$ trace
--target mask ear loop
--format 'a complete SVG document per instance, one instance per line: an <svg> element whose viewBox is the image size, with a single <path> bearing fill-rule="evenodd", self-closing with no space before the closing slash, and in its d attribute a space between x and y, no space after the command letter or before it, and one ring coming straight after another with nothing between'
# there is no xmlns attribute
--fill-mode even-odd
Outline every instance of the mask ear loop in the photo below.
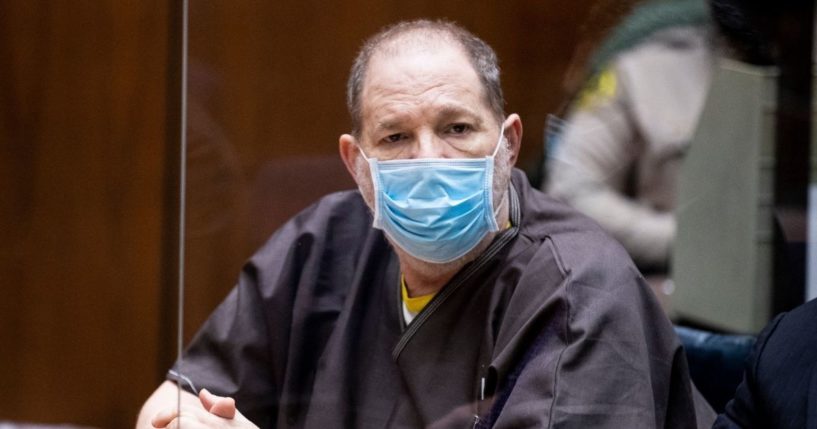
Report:
<svg viewBox="0 0 817 429"><path fill-rule="evenodd" d="M485 178L484 188L483 192L490 208L490 212L485 214L486 220L490 224L489 231L494 232L499 230L499 226L496 219L502 207L502 201L495 208L493 202L493 185L495 169L495 159L504 138L504 123L500 128L499 137L494 149L493 153L485 156L486 168L489 173Z"/></svg>
<svg viewBox="0 0 817 429"><path fill-rule="evenodd" d="M505 127L503 122L500 128L499 138L493 153L489 157L493 165L491 170L491 175L493 176L495 171L496 157L502 144L505 139L504 134ZM503 206L508 198L508 193L507 191L503 193L501 201L496 206L493 210L493 215L494 223L497 224L497 229L499 229L496 219L499 215ZM490 191L493 195L493 183L488 186L490 186ZM494 181L492 176L491 181L492 182ZM491 199L492 200L494 199L492 194Z"/></svg>
<svg viewBox="0 0 817 429"><path fill-rule="evenodd" d="M355 143L354 143L361 155L367 162L371 162L371 158L368 157L363 150L361 145L357 142L357 138L355 138Z"/></svg>
<svg viewBox="0 0 817 429"><path fill-rule="evenodd" d="M382 211L381 207L382 199L380 189L381 191L381 184L379 178L379 173L378 158L371 158L367 157L360 144L354 142L363 159L369 164L370 177L372 185L372 190L374 199L373 206L373 227L378 228L382 228L381 222L382 218Z"/></svg>
<svg viewBox="0 0 817 429"><path fill-rule="evenodd" d="M503 141L504 137L504 131L505 127L503 122L500 128L500 131L498 141L493 152L490 156L491 158L495 158Z"/></svg>

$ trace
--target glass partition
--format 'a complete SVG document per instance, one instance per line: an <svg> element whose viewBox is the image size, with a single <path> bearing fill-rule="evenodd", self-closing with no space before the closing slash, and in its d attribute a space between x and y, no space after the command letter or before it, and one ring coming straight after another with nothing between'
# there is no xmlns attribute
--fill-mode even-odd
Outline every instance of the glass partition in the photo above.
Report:
<svg viewBox="0 0 817 429"><path fill-rule="evenodd" d="M713 21L705 2L579 2L567 6L525 0L499 5L426 2L406 4L359 1L344 4L194 1L190 5L188 94L187 204L184 341L185 345L234 286L244 263L284 223L328 193L357 188L338 153L338 137L351 129L346 106L346 78L356 53L364 39L390 23L422 17L454 19L494 47L500 60L507 113L518 113L526 127L517 165L534 185L595 218L630 252L664 309L673 321L724 333L755 333L774 315L774 266L775 190L776 120L771 106L788 108L786 100L776 97L778 70L772 60L744 55ZM750 77L745 80L723 77L733 72ZM721 147L718 157L705 151ZM725 94L711 96L710 86ZM749 144L741 149L726 143ZM738 130L752 135L736 138ZM701 160L685 166L684 159Z"/></svg>
<svg viewBox="0 0 817 429"><path fill-rule="evenodd" d="M180 121L181 2L35 2L15 0L0 3L0 273L0 424L71 424L94 427L130 428L142 402L164 379L175 354L176 240L184 244L183 344L187 344L237 282L245 262L289 219L327 194L357 187L339 156L339 137L352 128L346 109L346 78L362 41L390 23L423 17L452 19L485 40L499 56L506 113L519 113L524 131L516 165L532 185L594 217L630 252L672 321L718 332L754 334L773 314L802 300L807 283L814 298L817 282L807 281L805 249L817 229L809 226L804 196L809 185L812 144L811 83L813 11L801 10L780 17L770 8L758 22L731 22L753 26L758 31L733 33L708 21L708 1L683 0L625 1L615 0L471 2L350 0L345 2L189 1L185 122ZM185 229L179 234L179 133L186 130ZM473 387L478 395L491 390L491 377L483 372ZM398 280L386 286L397 303ZM352 267L322 277L348 275ZM315 323L332 319L320 311Z"/></svg>

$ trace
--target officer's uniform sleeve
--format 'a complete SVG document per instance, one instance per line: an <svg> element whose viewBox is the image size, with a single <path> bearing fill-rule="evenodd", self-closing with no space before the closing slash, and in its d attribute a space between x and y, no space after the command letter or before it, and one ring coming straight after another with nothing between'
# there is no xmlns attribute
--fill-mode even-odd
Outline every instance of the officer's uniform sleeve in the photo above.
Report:
<svg viewBox="0 0 817 429"><path fill-rule="evenodd" d="M577 106L571 114L554 154L549 157L548 167L549 175L547 191L594 219L622 243L636 262L645 265L664 265L667 260L672 239L675 233L675 222L671 213L660 212L626 194L636 160L644 150L640 145L626 92L615 68L607 68L592 81L579 98Z"/></svg>

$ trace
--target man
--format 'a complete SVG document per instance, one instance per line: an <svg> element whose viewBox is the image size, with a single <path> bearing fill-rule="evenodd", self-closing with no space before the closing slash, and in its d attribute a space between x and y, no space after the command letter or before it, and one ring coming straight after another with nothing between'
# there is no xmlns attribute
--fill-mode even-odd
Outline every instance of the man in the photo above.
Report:
<svg viewBox="0 0 817 429"><path fill-rule="evenodd" d="M139 427L176 427L180 419L185 427L366 427L692 427L698 418L707 425L715 416L696 412L684 357L670 326L625 252L595 225L532 189L521 172L512 170L521 142L522 122L516 113L505 117L496 56L484 42L452 23L417 21L393 25L367 41L355 61L348 84L348 103L354 130L339 137L340 154L360 189L327 196L282 227L245 267L238 284L203 327L169 378L179 380L191 392L203 386L224 398L203 390L199 399L185 391L181 420L175 411L175 386L166 381L147 402L140 416Z"/></svg>

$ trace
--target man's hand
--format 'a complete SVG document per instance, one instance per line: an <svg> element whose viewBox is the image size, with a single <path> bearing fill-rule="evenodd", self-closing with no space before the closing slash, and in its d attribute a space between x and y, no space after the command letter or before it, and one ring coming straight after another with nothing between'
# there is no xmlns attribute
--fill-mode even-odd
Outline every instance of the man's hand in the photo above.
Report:
<svg viewBox="0 0 817 429"><path fill-rule="evenodd" d="M233 419L237 411L235 405L234 399L229 397L222 397L214 395L205 389L200 390L199 398L204 408L210 413L226 419Z"/></svg>
<svg viewBox="0 0 817 429"><path fill-rule="evenodd" d="M159 428L176 429L180 427L196 429L201 428L258 428L236 410L234 398L216 396L203 388L198 396L202 407L183 405L181 411L175 408L167 408L157 413L151 421L152 427Z"/></svg>

